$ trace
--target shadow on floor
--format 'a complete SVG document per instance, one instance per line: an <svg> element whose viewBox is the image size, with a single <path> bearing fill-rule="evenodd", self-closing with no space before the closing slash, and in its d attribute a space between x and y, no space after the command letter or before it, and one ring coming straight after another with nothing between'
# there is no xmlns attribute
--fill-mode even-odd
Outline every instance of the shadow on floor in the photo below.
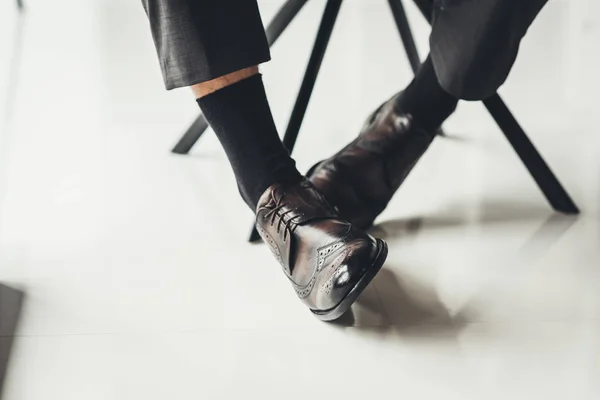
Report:
<svg viewBox="0 0 600 400"><path fill-rule="evenodd" d="M25 296L23 291L0 284L0 399L3 399L3 394L10 363L11 352L14 342L14 337L17 330L23 306Z"/></svg>
<svg viewBox="0 0 600 400"><path fill-rule="evenodd" d="M467 306L457 312L450 312L440 300L434 288L427 288L421 283L408 278L399 278L391 269L383 268L371 285L356 302L352 309L335 323L338 327L350 327L370 333L396 336L402 339L433 340L455 338L466 324L470 316L476 313Z"/></svg>
<svg viewBox="0 0 600 400"><path fill-rule="evenodd" d="M459 310L449 310L439 298L435 288L427 287L424 283L407 276L398 276L393 271L402 269L393 267L388 264L380 272L349 312L335 323L340 327L350 327L376 334L392 334L402 339L412 338L416 340L455 339L468 322L476 320L479 313L475 305L468 303ZM578 219L575 217L552 213L548 217L542 220L539 226L517 251L521 258L531 263L542 256L568 232ZM425 228L425 221L429 218L417 218L409 220L390 222L402 226L401 231L396 231L396 236L417 234L422 229L451 226L455 223L461 224L460 219L430 219ZM513 218L518 221L525 215L530 215L526 208L511 215L506 213L506 209L501 209L483 219L492 223L498 221L506 222L506 218Z"/></svg>
<svg viewBox="0 0 600 400"><path fill-rule="evenodd" d="M576 217L557 213L552 215L542 223L539 227L523 245L519 250L519 256L524 260L530 262L534 262L547 252L551 248L569 231L578 219Z"/></svg>

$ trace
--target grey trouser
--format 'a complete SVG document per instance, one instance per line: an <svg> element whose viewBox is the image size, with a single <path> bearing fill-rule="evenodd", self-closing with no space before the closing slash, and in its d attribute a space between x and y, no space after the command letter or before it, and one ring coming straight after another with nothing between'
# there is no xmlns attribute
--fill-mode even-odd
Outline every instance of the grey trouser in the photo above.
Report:
<svg viewBox="0 0 600 400"><path fill-rule="evenodd" d="M213 79L222 75L265 62L270 59L269 49L256 0L141 0L149 19L165 83L167 89L187 86ZM521 40L529 27L547 0L433 0L432 31L430 38L431 57L440 84L445 90L459 99L480 100L491 96L506 79L515 60ZM384 1L380 0L353 0L358 1Z"/></svg>

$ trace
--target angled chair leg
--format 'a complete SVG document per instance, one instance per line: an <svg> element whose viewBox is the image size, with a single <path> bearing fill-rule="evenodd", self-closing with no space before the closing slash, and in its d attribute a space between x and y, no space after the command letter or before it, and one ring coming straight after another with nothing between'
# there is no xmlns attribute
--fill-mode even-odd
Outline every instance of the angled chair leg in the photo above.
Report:
<svg viewBox="0 0 600 400"><path fill-rule="evenodd" d="M292 152L307 109L312 94L333 30L343 0L328 0L323 15L313 48L295 104L283 139L283 143L290 153Z"/></svg>
<svg viewBox="0 0 600 400"><path fill-rule="evenodd" d="M498 94L484 101L485 106L496 122L526 167L553 208L557 211L568 214L578 214L579 210L569 195L561 184L551 170L503 101Z"/></svg>
<svg viewBox="0 0 600 400"><path fill-rule="evenodd" d="M179 140L172 150L173 153L178 154L184 155L189 153L192 148L195 144L200 138L209 126L204 116L201 113L196 119L190 126L184 134Z"/></svg>
<svg viewBox="0 0 600 400"><path fill-rule="evenodd" d="M309 0L288 0L277 13L268 27L266 31L266 35L270 46L273 45L306 3ZM187 154L209 126L203 115L199 115L172 150L173 153L180 154Z"/></svg>
<svg viewBox="0 0 600 400"><path fill-rule="evenodd" d="M308 64L305 73L283 140L283 144L291 154L295 145L317 78L335 25L342 2L342 0L328 0L323 15ZM260 237L254 227L248 240L251 242L257 241Z"/></svg>
<svg viewBox="0 0 600 400"><path fill-rule="evenodd" d="M416 73L420 66L421 62L411 29L405 11L402 0L388 0L391 10L402 41L410 64L414 74Z"/></svg>

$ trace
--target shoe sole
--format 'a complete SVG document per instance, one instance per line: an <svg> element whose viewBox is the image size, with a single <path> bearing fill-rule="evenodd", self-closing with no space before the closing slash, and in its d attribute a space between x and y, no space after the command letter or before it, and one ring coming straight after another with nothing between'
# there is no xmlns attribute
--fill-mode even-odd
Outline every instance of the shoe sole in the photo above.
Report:
<svg viewBox="0 0 600 400"><path fill-rule="evenodd" d="M311 311L316 317L323 321L332 321L337 319L346 313L370 283L380 270L387 258L388 252L388 247L386 242L380 239L376 239L378 248L376 257L371 266L364 274L353 288L351 289L340 303L331 309L322 311L312 310Z"/></svg>

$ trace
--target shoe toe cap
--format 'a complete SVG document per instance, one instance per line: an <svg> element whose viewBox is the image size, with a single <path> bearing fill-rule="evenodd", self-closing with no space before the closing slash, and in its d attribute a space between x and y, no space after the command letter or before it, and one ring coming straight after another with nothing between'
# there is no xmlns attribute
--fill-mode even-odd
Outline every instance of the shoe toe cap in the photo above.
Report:
<svg viewBox="0 0 600 400"><path fill-rule="evenodd" d="M356 287L359 282L371 268L375 268L374 263L377 257L377 242L369 236L362 238L353 240L347 243L345 247L338 253L332 256L326 263L318 279L318 291L315 301L317 307L321 310L325 310L333 308L337 305Z"/></svg>

